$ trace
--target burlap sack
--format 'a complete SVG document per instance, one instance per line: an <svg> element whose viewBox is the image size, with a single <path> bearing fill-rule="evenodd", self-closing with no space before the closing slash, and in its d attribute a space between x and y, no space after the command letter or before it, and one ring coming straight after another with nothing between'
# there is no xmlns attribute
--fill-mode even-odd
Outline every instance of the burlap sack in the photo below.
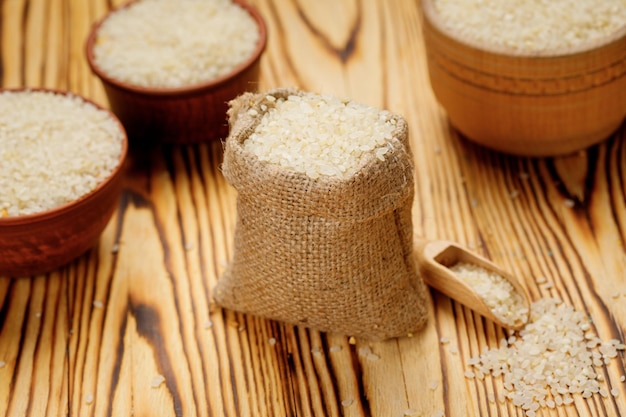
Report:
<svg viewBox="0 0 626 417"><path fill-rule="evenodd" d="M328 332L334 332L372 340L380 340L412 333L423 327L427 319L425 284L418 275L412 252L412 222L411 211L414 195L413 164L408 142L406 122L398 116L394 147L382 162L373 156L359 172L348 180L326 177L312 179L305 175L283 169L276 165L260 162L257 157L244 149L242 144L258 124L264 108L273 106L265 97L269 94L278 97L302 93L296 90L280 89L262 94L246 93L230 103L229 117L231 130L226 142L222 169L226 180L238 190L236 227L233 258L214 289L213 295L216 302L225 308Z"/></svg>

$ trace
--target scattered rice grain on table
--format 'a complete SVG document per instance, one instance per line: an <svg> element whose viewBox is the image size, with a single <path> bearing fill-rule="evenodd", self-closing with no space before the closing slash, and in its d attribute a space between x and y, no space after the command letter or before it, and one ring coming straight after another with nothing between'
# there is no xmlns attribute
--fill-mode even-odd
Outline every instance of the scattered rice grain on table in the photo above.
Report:
<svg viewBox="0 0 626 417"><path fill-rule="evenodd" d="M51 209L72 201L90 192L108 176L118 166L124 135L117 122L106 112L76 96L49 92L24 90L0 92L0 180L0 216L16 216L36 213Z"/></svg>
<svg viewBox="0 0 626 417"><path fill-rule="evenodd" d="M158 374L152 378L151 385L152 388L159 388L166 380L164 376L160 374Z"/></svg>
<svg viewBox="0 0 626 417"><path fill-rule="evenodd" d="M506 0L434 0L435 9L440 16L447 29L460 37L479 44L496 46L526 52L533 52L576 47L582 44L593 42L615 33L626 26L626 0Z"/></svg>
<svg viewBox="0 0 626 417"><path fill-rule="evenodd" d="M127 7L121 8L112 13L99 28L94 49L95 62L102 71L111 77L134 85L166 88L183 87L212 80L228 73L251 56L259 40L259 30L256 22L246 10L229 0L141 0Z"/></svg>
<svg viewBox="0 0 626 417"><path fill-rule="evenodd" d="M467 360L471 370L466 371L466 377L470 378L479 373L502 378L505 395L514 405L523 409L528 417L533 416L541 408L554 408L573 403L574 397L589 398L596 394L607 398L610 392L603 386L604 379L596 369L605 366L613 358L617 357L626 347L623 343L615 339L603 341L592 332L587 315L556 299L540 299L532 304L530 321L522 330L501 341L499 348L485 350L482 354Z"/></svg>
<svg viewBox="0 0 626 417"><path fill-rule="evenodd" d="M392 136L396 126L395 121L387 111L335 97L307 92L301 96L293 95L286 99L268 100L275 104L264 113L258 126L244 143L244 148L255 155L262 161L278 165L284 168L305 174L314 179L324 175L345 179L352 177L372 155L382 161L390 149Z"/></svg>

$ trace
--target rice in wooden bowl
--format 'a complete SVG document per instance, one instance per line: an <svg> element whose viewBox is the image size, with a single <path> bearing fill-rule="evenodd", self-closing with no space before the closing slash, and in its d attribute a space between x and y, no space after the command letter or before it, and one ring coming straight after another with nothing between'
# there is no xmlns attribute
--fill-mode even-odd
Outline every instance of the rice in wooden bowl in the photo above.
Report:
<svg viewBox="0 0 626 417"><path fill-rule="evenodd" d="M446 111L452 125L471 140L484 146L511 154L533 156L552 156L579 151L604 140L617 130L626 116L626 1L578 0L557 0L546 2L535 0L422 0L424 40L427 52L430 80L435 96Z"/></svg>
<svg viewBox="0 0 626 417"><path fill-rule="evenodd" d="M131 143L169 143L182 144L199 143L224 138L228 133L227 115L228 101L245 91L256 91L260 72L260 60L267 41L266 26L262 17L255 8L239 0L136 0L110 12L93 26L86 44L87 60L93 72L102 82L112 110L126 127Z"/></svg>
<svg viewBox="0 0 626 417"><path fill-rule="evenodd" d="M58 268L83 254L96 243L117 207L122 187L123 167L127 152L127 138L123 126L113 114L88 100L68 92L40 89L0 89L0 205L0 276L28 276L46 273Z"/></svg>

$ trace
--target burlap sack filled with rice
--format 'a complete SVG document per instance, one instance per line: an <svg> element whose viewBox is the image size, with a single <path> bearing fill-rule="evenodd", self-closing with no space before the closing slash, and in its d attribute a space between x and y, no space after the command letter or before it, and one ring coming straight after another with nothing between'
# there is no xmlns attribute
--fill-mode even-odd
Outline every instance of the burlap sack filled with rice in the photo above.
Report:
<svg viewBox="0 0 626 417"><path fill-rule="evenodd" d="M375 340L407 335L423 327L427 319L425 284L418 275L412 252L412 222L411 211L414 194L413 165L406 122L399 116L344 100L291 89L278 89L262 94L246 93L229 104L230 133L225 143L223 175L238 192L233 258L212 293L218 305L234 310L319 330Z"/></svg>

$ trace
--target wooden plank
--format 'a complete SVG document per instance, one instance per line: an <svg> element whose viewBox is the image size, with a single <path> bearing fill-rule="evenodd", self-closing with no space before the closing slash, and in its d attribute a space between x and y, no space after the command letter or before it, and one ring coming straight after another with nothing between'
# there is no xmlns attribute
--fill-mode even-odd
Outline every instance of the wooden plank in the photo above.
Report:
<svg viewBox="0 0 626 417"><path fill-rule="evenodd" d="M375 343L285 325L214 308L210 293L231 256L236 210L236 191L221 177L221 143L184 147L159 147L132 154L120 208L94 249L67 266L48 275L21 279L0 278L0 416L105 416L109 415L216 416L432 416L441 411L447 416L522 416L521 410L498 399L504 388L499 378L465 379L468 359L498 345L505 331L435 291L429 301L430 320L426 328L414 336ZM422 41L419 2L253 0L268 21L270 42L262 63L262 90L286 85L346 97L401 113L408 120L416 173L414 235L427 239L453 239L487 256L520 277L533 298L557 297L590 315L594 330L604 339L623 338L626 327L626 207L624 127L605 143L568 158L529 159L506 156L475 146L454 132L430 91ZM91 73L84 58L84 41L91 24L123 1L88 0L6 0L0 3L0 84L5 87L41 85L74 91L107 106L103 88ZM626 416L625 360L622 354L599 371L618 397L579 399L571 406L543 411L543 416Z"/></svg>

